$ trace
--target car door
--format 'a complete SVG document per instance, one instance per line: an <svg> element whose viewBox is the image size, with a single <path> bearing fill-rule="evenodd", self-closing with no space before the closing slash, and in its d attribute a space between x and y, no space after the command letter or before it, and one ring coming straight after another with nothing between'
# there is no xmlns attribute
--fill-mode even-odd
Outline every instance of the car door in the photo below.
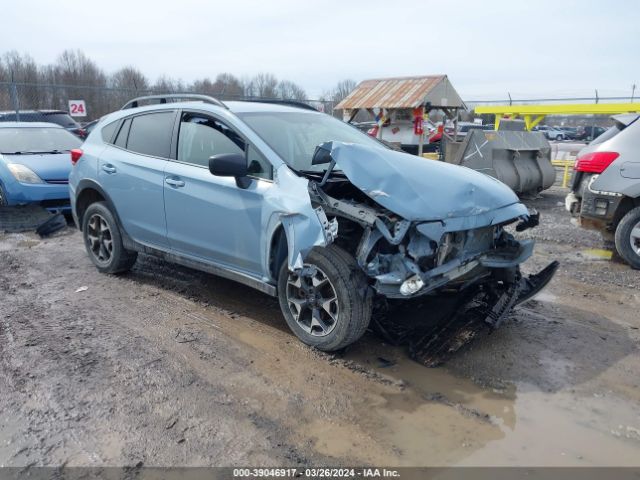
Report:
<svg viewBox="0 0 640 480"><path fill-rule="evenodd" d="M262 221L263 195L273 186L271 165L260 153L224 121L210 114L196 111L183 111L180 116L174 159L166 164L164 192L167 234L171 248L177 252L227 266L251 274L262 275L262 255L264 240ZM246 155L251 174L251 182L247 188L238 187L234 178L213 176L207 167L210 156L223 153L240 153Z"/></svg>
<svg viewBox="0 0 640 480"><path fill-rule="evenodd" d="M100 157L98 168L99 181L112 200L124 229L134 240L144 244L168 249L168 241L166 235L166 222L164 208L164 170L171 152L171 140L177 112L172 109L141 114L126 118L121 122L118 132Z"/></svg>

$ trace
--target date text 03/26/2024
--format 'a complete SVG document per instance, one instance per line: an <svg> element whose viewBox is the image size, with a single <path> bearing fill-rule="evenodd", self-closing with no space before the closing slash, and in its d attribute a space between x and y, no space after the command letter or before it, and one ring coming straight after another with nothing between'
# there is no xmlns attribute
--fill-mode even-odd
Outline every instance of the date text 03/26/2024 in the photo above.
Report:
<svg viewBox="0 0 640 480"><path fill-rule="evenodd" d="M290 468L238 468L233 470L233 477L238 479L247 478L298 478L302 477L307 478L400 478L398 470L382 468L308 468L304 469Z"/></svg>

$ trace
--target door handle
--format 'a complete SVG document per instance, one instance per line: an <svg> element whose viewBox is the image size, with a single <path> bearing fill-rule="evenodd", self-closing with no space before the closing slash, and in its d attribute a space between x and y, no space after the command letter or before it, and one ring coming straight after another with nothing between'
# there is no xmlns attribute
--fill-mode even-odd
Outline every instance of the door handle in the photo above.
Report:
<svg viewBox="0 0 640 480"><path fill-rule="evenodd" d="M109 164L105 164L101 166L102 170L108 174L111 174L116 173L117 170L113 165Z"/></svg>
<svg viewBox="0 0 640 480"><path fill-rule="evenodd" d="M169 185L177 188L186 186L184 181L169 177L165 179L165 182Z"/></svg>

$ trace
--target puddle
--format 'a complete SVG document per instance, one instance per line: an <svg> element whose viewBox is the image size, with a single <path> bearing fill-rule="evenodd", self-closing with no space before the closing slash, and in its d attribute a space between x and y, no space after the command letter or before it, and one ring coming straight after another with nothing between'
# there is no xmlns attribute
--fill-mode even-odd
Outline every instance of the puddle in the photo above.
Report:
<svg viewBox="0 0 640 480"><path fill-rule="evenodd" d="M388 464L434 466L451 465L515 465L522 466L613 465L640 466L640 441L633 436L640 424L640 408L608 395L585 397L570 391L544 392L529 384L508 385L503 389L482 388L467 378L460 378L443 368L428 369L410 360L401 350L385 346L383 355L375 350L355 349L346 356L380 373L405 382L407 387L403 393L385 396L383 404L371 406L373 416L379 421L361 425L371 435L388 446L396 457ZM558 365L544 365L555 369Z"/></svg>
<svg viewBox="0 0 640 480"><path fill-rule="evenodd" d="M262 322L222 318L204 309L192 308L190 317L223 331L261 352L257 364L262 375L279 384L286 384L285 376L295 385L308 383L302 399L315 402L313 408L301 404L291 427L299 441L306 442L316 452L356 464L382 464L393 466L505 465L510 466L640 466L640 406L606 391L594 395L580 385L552 391L542 391L537 386L525 383L505 384L499 389L480 386L469 378L458 376L445 367L427 368L409 359L405 350L387 345L372 337L366 337L346 351L343 358L394 381L387 386L359 379L348 385L344 383L345 378L328 363L303 349L301 358L296 348L284 346L295 341L291 335ZM571 385L575 364L542 354L543 361L530 367L544 370L544 376L559 385ZM537 300L553 302L557 297L547 290L537 296ZM333 395L330 388L341 388L347 390L347 396ZM303 368L306 362L298 363L302 357L315 364L313 371ZM497 362L503 361L499 351L489 352ZM316 384L325 386L326 390L316 393ZM400 384L406 385L401 392L396 386Z"/></svg>

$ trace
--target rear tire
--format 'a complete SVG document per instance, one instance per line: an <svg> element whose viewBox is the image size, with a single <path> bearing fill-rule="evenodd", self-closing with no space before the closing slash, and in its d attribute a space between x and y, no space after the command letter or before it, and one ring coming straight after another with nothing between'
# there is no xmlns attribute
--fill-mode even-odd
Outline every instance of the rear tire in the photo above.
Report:
<svg viewBox="0 0 640 480"><path fill-rule="evenodd" d="M633 269L640 269L640 207L636 207L630 211L622 218L617 227L615 233L615 245L618 253Z"/></svg>
<svg viewBox="0 0 640 480"><path fill-rule="evenodd" d="M84 213L82 223L82 231L86 249L89 257L100 272L113 274L122 273L130 270L137 258L137 252L126 250L123 245L121 233L114 216L107 205L103 202L97 202L90 205Z"/></svg>
<svg viewBox="0 0 640 480"><path fill-rule="evenodd" d="M323 351L334 351L345 347L358 340L365 332L371 319L372 299L366 277L350 254L335 245L331 245L325 248L314 248L307 257L301 274L290 272L286 260L280 269L278 281L278 294L281 310L289 327L302 342Z"/></svg>

